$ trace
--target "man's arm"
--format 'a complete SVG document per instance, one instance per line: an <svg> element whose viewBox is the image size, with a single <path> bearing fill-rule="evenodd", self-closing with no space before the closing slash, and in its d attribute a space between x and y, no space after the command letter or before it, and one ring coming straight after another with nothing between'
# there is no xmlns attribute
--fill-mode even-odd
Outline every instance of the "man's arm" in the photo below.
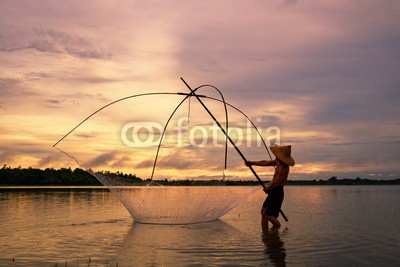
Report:
<svg viewBox="0 0 400 267"><path fill-rule="evenodd" d="M277 164L276 160L269 160L271 161L266 160L263 160L259 161L247 161L245 162L246 166L256 165L257 166L276 166Z"/></svg>

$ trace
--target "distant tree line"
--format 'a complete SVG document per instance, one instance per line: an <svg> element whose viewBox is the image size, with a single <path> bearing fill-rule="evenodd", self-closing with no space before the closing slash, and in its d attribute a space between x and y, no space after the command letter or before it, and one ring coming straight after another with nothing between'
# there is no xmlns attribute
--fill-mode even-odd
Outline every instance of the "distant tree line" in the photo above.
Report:
<svg viewBox="0 0 400 267"><path fill-rule="evenodd" d="M0 185L17 186L96 186L101 184L96 178L84 170L77 168L73 170L70 168L55 169L51 168L42 169L32 168L14 168L4 165L0 170ZM327 180L291 180L287 181L287 185L383 185L400 185L400 179L388 180L379 180L363 179L358 177L355 179L339 179L335 176ZM180 180L169 180L165 179L155 181L156 184L174 186L207 186L230 185L244 186L259 185L257 180ZM147 182L132 174L125 174L121 172L105 172L100 173L119 184L137 184L143 182ZM269 181L265 181L267 184Z"/></svg>
<svg viewBox="0 0 400 267"><path fill-rule="evenodd" d="M0 169L0 185L33 185L52 185L56 186L61 185L101 185L101 183L94 177L87 172L83 170L78 168L74 170L70 168L63 168L59 169L47 168L43 170L29 167L30 168L12 168L5 165Z"/></svg>
<svg viewBox="0 0 400 267"><path fill-rule="evenodd" d="M292 180L287 181L287 185L400 185L400 179L388 180L374 180L362 178L358 177L354 179L346 178L342 179L338 179L338 178L334 176L326 180Z"/></svg>

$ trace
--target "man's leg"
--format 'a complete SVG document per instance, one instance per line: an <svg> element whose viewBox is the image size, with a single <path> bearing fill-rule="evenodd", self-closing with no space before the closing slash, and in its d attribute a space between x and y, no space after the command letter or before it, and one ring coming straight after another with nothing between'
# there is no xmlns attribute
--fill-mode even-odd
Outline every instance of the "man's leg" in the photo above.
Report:
<svg viewBox="0 0 400 267"><path fill-rule="evenodd" d="M263 207L261 210L261 223L262 227L264 227L268 228L268 219L266 215L265 214L266 209Z"/></svg>
<svg viewBox="0 0 400 267"><path fill-rule="evenodd" d="M269 222L270 221L272 223L273 227L279 228L281 225L279 221L277 220L278 219L272 216L265 216Z"/></svg>

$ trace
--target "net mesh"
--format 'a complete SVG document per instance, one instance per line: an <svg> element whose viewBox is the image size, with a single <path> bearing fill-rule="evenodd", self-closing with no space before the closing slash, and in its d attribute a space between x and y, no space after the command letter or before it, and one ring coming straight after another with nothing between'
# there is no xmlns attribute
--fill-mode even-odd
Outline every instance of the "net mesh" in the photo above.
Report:
<svg viewBox="0 0 400 267"><path fill-rule="evenodd" d="M243 160L233 151L233 147L228 147L228 164L225 170L225 137L202 107L192 100L190 106L190 118L187 101L182 102L186 97L178 95L169 95L157 96L151 95L124 100L110 106L93 115L58 144L56 148L75 161L81 167L97 178L105 186L109 189L128 210L136 222L162 224L181 224L211 221L218 219L260 188L256 186L240 187L226 185L232 180L250 179L248 170L243 164ZM204 100L216 116L217 120L224 121L225 117L223 105L218 101ZM239 129L247 126L246 121L234 125L236 131L232 133L232 138L244 145L242 149L248 149L250 143L237 134ZM230 115L234 121L235 116L239 116L230 110ZM170 114L181 104L169 121ZM250 134L246 132L247 139Z"/></svg>

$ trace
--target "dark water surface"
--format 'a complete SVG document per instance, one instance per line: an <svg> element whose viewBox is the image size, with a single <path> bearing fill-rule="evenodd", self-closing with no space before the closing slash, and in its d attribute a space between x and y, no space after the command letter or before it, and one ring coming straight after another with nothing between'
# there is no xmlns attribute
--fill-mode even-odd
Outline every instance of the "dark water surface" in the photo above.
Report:
<svg viewBox="0 0 400 267"><path fill-rule="evenodd" d="M362 266L367 265L390 266L400 266L400 186L293 186L285 188L285 200L283 209L290 221L286 224L281 218L282 228L278 230L261 230L259 210L265 196L261 190L257 192L246 201L217 221L190 225L150 225L134 223L127 211L107 189L56 189L52 188L40 189L0 189L0 266L8 265L13 266L95 266L229 266L316 266ZM176 203L176 209L181 204Z"/></svg>

